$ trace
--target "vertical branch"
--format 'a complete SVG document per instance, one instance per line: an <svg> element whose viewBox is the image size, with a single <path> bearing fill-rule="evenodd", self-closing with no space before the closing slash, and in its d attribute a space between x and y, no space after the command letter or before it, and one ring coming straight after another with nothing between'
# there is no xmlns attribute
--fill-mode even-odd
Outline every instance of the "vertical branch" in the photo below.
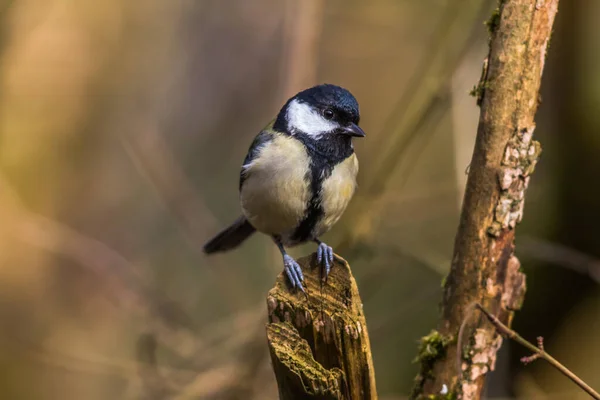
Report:
<svg viewBox="0 0 600 400"><path fill-rule="evenodd" d="M421 369L412 397L416 398L445 392L447 388L460 399L480 399L483 390L486 374L494 368L497 351L501 344L501 338L492 326L483 323L482 318L469 318L475 302L480 303L506 324L510 324L514 311L520 308L525 292L525 277L520 271L520 264L514 253L514 228L522 218L525 192L540 152L540 146L532 137L535 127L534 118L538 105L538 95L548 43L559 0L502 0L488 24L490 32L490 49L482 79L475 91L481 110L474 152L472 158L450 272L445 283L442 307L442 315L437 335L428 335L427 340L435 340L444 347L432 357L421 357ZM470 319L464 328L463 343L457 343L458 330L465 319ZM465 346L457 351L457 344Z"/></svg>

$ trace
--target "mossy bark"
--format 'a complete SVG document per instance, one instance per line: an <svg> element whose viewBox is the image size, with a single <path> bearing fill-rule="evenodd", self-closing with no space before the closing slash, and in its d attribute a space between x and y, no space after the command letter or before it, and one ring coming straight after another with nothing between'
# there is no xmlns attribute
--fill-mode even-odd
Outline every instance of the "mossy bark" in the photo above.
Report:
<svg viewBox="0 0 600 400"><path fill-rule="evenodd" d="M376 399L375 378L367 326L355 280L346 261L337 258L325 283L321 279L321 268L316 265L316 256L312 255L298 260L304 273L306 294L290 289L286 278L282 273L277 279L276 285L268 294L267 301L269 320L267 327L267 336L275 373L278 383L280 399L285 400L314 399Z"/></svg>
<svg viewBox="0 0 600 400"><path fill-rule="evenodd" d="M449 395L464 399L480 399L487 373L493 369L501 340L490 323L472 312L474 302L480 303L505 323L510 324L514 311L520 308L525 292L525 277L520 270L520 264L514 253L515 226L523 216L524 195L541 149L539 144L531 139L535 128L534 118L538 105L538 96L547 48L559 0L501 0L490 25L490 49L477 93L481 111L476 141L468 178L450 272L445 282L439 334L444 337L457 338L462 322L466 321L460 352L457 352L457 340L450 341L446 350L435 360L427 359L427 376L419 376L412 398L428 398L449 391Z"/></svg>

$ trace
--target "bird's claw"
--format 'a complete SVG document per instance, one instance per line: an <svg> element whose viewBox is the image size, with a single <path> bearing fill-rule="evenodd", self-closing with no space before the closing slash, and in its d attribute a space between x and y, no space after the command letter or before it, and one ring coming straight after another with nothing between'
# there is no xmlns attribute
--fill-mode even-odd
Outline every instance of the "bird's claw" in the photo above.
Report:
<svg viewBox="0 0 600 400"><path fill-rule="evenodd" d="M322 242L318 244L317 253L317 262L322 265L325 269L325 277L327 277L333 264L334 257L333 248Z"/></svg>
<svg viewBox="0 0 600 400"><path fill-rule="evenodd" d="M284 269L290 281L293 288L297 288L304 292L305 292L302 283L303 279L303 274L299 264L290 256L286 254L283 258L284 265Z"/></svg>

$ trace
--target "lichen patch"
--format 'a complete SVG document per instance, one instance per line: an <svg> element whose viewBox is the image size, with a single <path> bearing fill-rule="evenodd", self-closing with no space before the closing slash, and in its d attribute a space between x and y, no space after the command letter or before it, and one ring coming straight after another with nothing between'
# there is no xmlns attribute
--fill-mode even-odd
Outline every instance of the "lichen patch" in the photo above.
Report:
<svg viewBox="0 0 600 400"><path fill-rule="evenodd" d="M502 338L498 335L480 328L476 330L474 337L474 343L469 352L470 363L469 380L474 381L489 371L491 371L495 369L496 354L502 343Z"/></svg>
<svg viewBox="0 0 600 400"><path fill-rule="evenodd" d="M494 211L494 219L487 232L497 238L503 230L513 229L521 221L523 216L525 192L529 184L529 179L534 170L541 151L540 143L532 139L535 126L519 129L508 142L504 154L498 174L498 180L501 192Z"/></svg>

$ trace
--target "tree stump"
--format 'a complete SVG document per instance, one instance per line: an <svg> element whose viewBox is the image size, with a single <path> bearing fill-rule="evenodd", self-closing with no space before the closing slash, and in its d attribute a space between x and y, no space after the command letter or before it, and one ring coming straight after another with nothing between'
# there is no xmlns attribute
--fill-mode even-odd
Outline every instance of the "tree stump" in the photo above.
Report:
<svg viewBox="0 0 600 400"><path fill-rule="evenodd" d="M283 273L278 276L275 286L270 291L267 298L269 321L267 325L267 337L274 370L278 384L280 400L318 399L376 399L375 377L366 322L356 283L347 262L337 256L326 282L321 279L321 269L317 264L315 254L298 260L304 274L306 294L290 288L287 278Z"/></svg>

